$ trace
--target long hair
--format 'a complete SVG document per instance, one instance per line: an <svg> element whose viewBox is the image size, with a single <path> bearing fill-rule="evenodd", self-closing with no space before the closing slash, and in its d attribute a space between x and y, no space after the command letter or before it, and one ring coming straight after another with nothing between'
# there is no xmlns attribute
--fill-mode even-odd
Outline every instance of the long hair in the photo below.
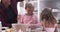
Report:
<svg viewBox="0 0 60 32"><path fill-rule="evenodd" d="M52 13L52 10L51 10L47 8L45 8L42 12L40 16L42 21L44 20L44 19L48 21L48 23L56 24L54 23L56 23L56 19L54 17Z"/></svg>

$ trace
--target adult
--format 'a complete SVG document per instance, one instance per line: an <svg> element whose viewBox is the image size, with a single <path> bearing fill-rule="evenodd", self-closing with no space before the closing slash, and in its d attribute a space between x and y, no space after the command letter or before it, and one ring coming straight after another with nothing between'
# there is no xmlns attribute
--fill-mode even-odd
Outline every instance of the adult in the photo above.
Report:
<svg viewBox="0 0 60 32"><path fill-rule="evenodd" d="M18 3L16 2L12 2L12 0L1 0L0 7L0 21L2 22L2 26L5 27L10 27L11 29L12 25L11 24L13 23L17 23L17 12L16 5L14 6L15 3ZM14 0L14 1L15 1L16 0ZM12 5L12 3L13 3L13 4Z"/></svg>

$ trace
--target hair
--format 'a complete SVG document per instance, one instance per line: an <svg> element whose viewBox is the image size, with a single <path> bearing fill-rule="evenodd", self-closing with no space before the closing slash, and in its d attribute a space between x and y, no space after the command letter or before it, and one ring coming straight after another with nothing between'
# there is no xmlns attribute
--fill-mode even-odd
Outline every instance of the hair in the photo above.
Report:
<svg viewBox="0 0 60 32"><path fill-rule="evenodd" d="M35 7L30 3L26 3L25 6L25 10L26 8L30 8L30 9Z"/></svg>
<svg viewBox="0 0 60 32"><path fill-rule="evenodd" d="M56 19L54 17L52 13L52 10L51 10L47 8L45 8L42 12L40 16L42 21L45 19L47 22L48 20L48 24L49 23L55 24L56 23Z"/></svg>

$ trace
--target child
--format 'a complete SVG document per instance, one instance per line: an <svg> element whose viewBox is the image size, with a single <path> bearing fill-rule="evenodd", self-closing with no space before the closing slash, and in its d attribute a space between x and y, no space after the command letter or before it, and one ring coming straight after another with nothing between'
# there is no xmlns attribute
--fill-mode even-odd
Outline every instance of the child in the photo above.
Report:
<svg viewBox="0 0 60 32"><path fill-rule="evenodd" d="M34 6L30 3L26 3L25 8L25 9L27 13L24 15L22 15L20 19L18 20L20 20L19 23L26 24L36 24L38 22L37 17L33 14L34 8Z"/></svg>
<svg viewBox="0 0 60 32"><path fill-rule="evenodd" d="M53 15L51 10L47 8L46 8L42 11L41 16L41 25L43 26L43 30L47 32L58 32L56 21L56 20Z"/></svg>
<svg viewBox="0 0 60 32"><path fill-rule="evenodd" d="M26 2L25 9L27 13L25 15L21 15L21 17L18 21L20 22L18 23L25 24L37 24L38 22L37 17L33 14L34 8L34 7L31 3L27 3ZM34 29L37 27L33 25L29 25L29 28ZM24 28L23 27L23 29L24 29Z"/></svg>

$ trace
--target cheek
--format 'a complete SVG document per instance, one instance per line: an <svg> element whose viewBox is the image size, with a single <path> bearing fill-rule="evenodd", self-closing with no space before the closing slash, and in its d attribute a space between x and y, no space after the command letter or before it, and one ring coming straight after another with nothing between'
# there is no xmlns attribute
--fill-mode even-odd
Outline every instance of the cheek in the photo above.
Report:
<svg viewBox="0 0 60 32"><path fill-rule="evenodd" d="M29 12L27 9L26 12Z"/></svg>

